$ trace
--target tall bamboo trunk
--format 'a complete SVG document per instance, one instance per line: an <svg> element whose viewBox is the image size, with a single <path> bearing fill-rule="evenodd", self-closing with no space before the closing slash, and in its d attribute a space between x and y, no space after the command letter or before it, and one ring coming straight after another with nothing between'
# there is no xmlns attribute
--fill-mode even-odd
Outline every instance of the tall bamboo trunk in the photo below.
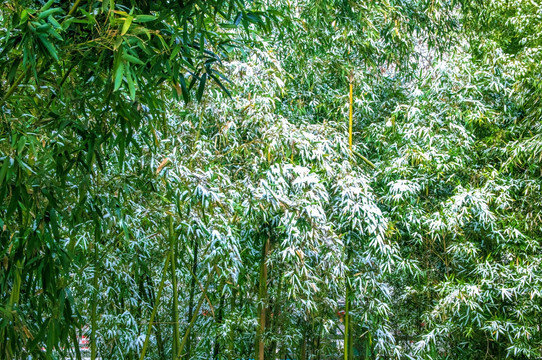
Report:
<svg viewBox="0 0 542 360"><path fill-rule="evenodd" d="M169 262L171 259L171 252L168 252L167 255L162 272L162 276L159 287L158 292L155 298L153 309L150 317L146 335L141 352L140 356L140 360L144 360L148 345L152 329L157 312L158 308L166 277L167 271L169 266Z"/></svg>
<svg viewBox="0 0 542 360"><path fill-rule="evenodd" d="M301 347L300 356L300 360L306 360L307 346L307 330L305 327L305 331L303 333L303 337L301 340L300 349Z"/></svg>
<svg viewBox="0 0 542 360"><path fill-rule="evenodd" d="M162 334L162 329L160 323L159 317L157 314L156 319L156 323L154 324L156 331L156 335L159 358L164 360L165 356L165 349ZM167 269L164 270L167 271Z"/></svg>
<svg viewBox="0 0 542 360"><path fill-rule="evenodd" d="M232 360L234 357L233 353L234 349L234 338L235 330L233 326L232 326L230 330L229 337L228 342L229 340L228 349L228 360ZM233 291L232 298L231 296L230 303L230 311L233 313L235 309L236 303L237 291Z"/></svg>
<svg viewBox="0 0 542 360"><path fill-rule="evenodd" d="M259 306L259 326L256 333L256 359L260 360L264 360L264 342L263 335L265 331L266 319L266 309L267 287L267 266L266 261L269 250L270 244L270 238L268 237L265 241L262 247L262 253L260 265L259 297L258 308Z"/></svg>
<svg viewBox="0 0 542 360"><path fill-rule="evenodd" d="M350 348L351 350L350 342L351 338L350 333L350 302L349 298L350 294L350 288L348 284L348 278L347 281L346 288L345 307L344 324L345 328L344 335L344 360L350 360Z"/></svg>
<svg viewBox="0 0 542 360"><path fill-rule="evenodd" d="M160 323L160 318L157 312L155 316L155 321L153 321L153 325L156 332L156 340L159 357L162 359L164 358L165 349L163 341L162 333L162 329ZM157 296L154 289L154 284L152 278L149 276L146 277L148 283L147 285L149 289L150 301L154 308L158 308L160 299ZM164 279L168 269L168 265L163 270L162 278ZM161 287L163 287L163 283L161 281ZM168 256L172 256L169 253Z"/></svg>
<svg viewBox="0 0 542 360"><path fill-rule="evenodd" d="M279 320L280 304L282 296L282 279L283 278L279 277L279 281L277 295L274 301L273 309L273 313L272 330L275 335L280 332L280 324ZM277 342L275 338L272 342L269 353L271 357L271 359L275 359L277 347Z"/></svg>
<svg viewBox="0 0 542 360"><path fill-rule="evenodd" d="M194 314L190 320L184 336L180 345L178 351L177 357L183 357L183 350L188 341L189 336L191 332L191 330L194 325L201 307L207 295L207 291L210 284L213 278L215 270L213 269L209 274L206 283L204 287L199 301L195 309Z"/></svg>
<svg viewBox="0 0 542 360"><path fill-rule="evenodd" d="M218 325L222 324L223 318L223 311L225 298L225 294L221 294L218 312L217 323ZM213 359L218 359L218 356L220 349L219 335L217 334L215 337L213 353Z"/></svg>
<svg viewBox="0 0 542 360"><path fill-rule="evenodd" d="M321 358L321 340L322 330L322 326L320 325L318 329L318 335L316 343L316 360L320 360Z"/></svg>
<svg viewBox="0 0 542 360"><path fill-rule="evenodd" d="M192 275L193 275L191 283L189 299L189 305L188 322L190 322L193 316L194 304L194 297L197 279L196 278L198 263L198 241L194 237L193 244L193 256ZM191 353L191 332L189 327L188 332L188 337L186 345L186 355L185 359L190 359Z"/></svg>
<svg viewBox="0 0 542 360"><path fill-rule="evenodd" d="M176 356L179 346L179 322L178 301L178 297L177 278L176 273L177 249L177 242L175 236L172 217L170 215L168 218L170 244L172 251L171 271L173 291L172 309L173 327L172 360L176 360Z"/></svg>
<svg viewBox="0 0 542 360"><path fill-rule="evenodd" d="M345 329L344 334L344 360L351 360L351 328L350 309L351 305L350 298L351 294L350 277L350 271L347 271L345 278L345 306L344 325ZM350 252L347 248L347 257L346 262L350 267Z"/></svg>
<svg viewBox="0 0 542 360"><path fill-rule="evenodd" d="M95 360L97 355L97 341L96 337L97 323L97 309L98 279L99 259L98 246L100 242L101 236L101 229L99 224L96 224L95 232L94 257L93 289L91 311L91 337L90 341L91 353L91 360Z"/></svg>

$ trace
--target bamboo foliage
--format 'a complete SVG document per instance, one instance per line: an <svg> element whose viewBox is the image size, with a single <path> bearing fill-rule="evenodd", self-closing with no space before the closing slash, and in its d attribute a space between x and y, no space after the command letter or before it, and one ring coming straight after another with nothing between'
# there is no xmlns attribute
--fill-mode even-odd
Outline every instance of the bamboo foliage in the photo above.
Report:
<svg viewBox="0 0 542 360"><path fill-rule="evenodd" d="M0 4L0 340L0 359L95 359L355 359L540 358L541 258L540 83L540 6L537 2L403 1L287 1L269 2L213 1L24 1ZM81 335L89 340L88 349L80 343Z"/></svg>

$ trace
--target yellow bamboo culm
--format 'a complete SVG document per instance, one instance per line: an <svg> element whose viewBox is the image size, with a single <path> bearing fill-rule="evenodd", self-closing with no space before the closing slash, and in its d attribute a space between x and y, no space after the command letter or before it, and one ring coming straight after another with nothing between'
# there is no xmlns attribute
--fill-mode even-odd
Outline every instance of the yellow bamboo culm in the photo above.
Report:
<svg viewBox="0 0 542 360"><path fill-rule="evenodd" d="M353 86L352 82L350 82L349 87L349 146L351 153L352 151L352 135L353 119L352 121L353 115Z"/></svg>

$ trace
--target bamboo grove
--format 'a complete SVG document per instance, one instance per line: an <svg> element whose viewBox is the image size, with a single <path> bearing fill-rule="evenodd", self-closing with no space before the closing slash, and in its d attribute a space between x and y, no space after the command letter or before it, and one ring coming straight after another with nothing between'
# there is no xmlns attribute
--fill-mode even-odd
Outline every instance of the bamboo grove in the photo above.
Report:
<svg viewBox="0 0 542 360"><path fill-rule="evenodd" d="M538 359L542 357L542 102L542 2L530 0L387 0L383 1L309 0L250 1L240 0L74 0L2 0L0 12L0 359L319 359Z"/></svg>

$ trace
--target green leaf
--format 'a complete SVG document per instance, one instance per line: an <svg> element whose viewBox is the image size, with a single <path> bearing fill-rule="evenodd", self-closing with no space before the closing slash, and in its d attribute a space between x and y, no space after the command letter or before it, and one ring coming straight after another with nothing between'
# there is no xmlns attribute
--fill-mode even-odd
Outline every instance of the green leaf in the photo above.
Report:
<svg viewBox="0 0 542 360"><path fill-rule="evenodd" d="M132 63L134 63L140 65L144 65L145 63L136 57L125 53L125 54L122 55L122 58Z"/></svg>
<svg viewBox="0 0 542 360"><path fill-rule="evenodd" d="M171 54L170 56L170 60L173 60L177 55L179 53L183 46L182 44L178 44L174 49Z"/></svg>
<svg viewBox="0 0 542 360"><path fill-rule="evenodd" d="M49 40L44 36L40 35L38 38L52 57L57 61L59 61L58 55L55 48Z"/></svg>
<svg viewBox="0 0 542 360"><path fill-rule="evenodd" d="M85 16L88 20L87 24L91 24L91 25L96 23L96 20L94 16L83 9L81 8L80 10Z"/></svg>
<svg viewBox="0 0 542 360"><path fill-rule="evenodd" d="M131 100L135 100L135 87L133 79L131 70L128 68L126 72L126 76L128 84Z"/></svg>
<svg viewBox="0 0 542 360"><path fill-rule="evenodd" d="M201 77L198 89L196 95L196 97L197 101L201 101L203 93L205 87L205 83L207 78L207 74L205 72Z"/></svg>
<svg viewBox="0 0 542 360"><path fill-rule="evenodd" d="M48 31L49 34L57 39L57 40L62 41L63 41L63 38L52 28L51 27Z"/></svg>
<svg viewBox="0 0 542 360"><path fill-rule="evenodd" d="M124 66L122 62L119 62L119 64L115 72L114 85L114 91L117 91L120 87L122 81L124 69Z"/></svg>
<svg viewBox="0 0 542 360"><path fill-rule="evenodd" d="M57 216L55 209L51 209L49 212L50 216L50 222L51 228L53 232L55 239L59 240L60 239L60 235L58 223Z"/></svg>
<svg viewBox="0 0 542 360"><path fill-rule="evenodd" d="M3 164L1 169L0 170L0 185L2 185L4 179L7 172L8 166L9 168L10 159L9 157L5 157L3 161Z"/></svg>
<svg viewBox="0 0 542 360"><path fill-rule="evenodd" d="M243 17L243 13L241 11L237 16L235 20L234 21L234 25L237 26L238 26L241 21Z"/></svg>
<svg viewBox="0 0 542 360"><path fill-rule="evenodd" d="M229 98L233 98L228 90L217 77L212 74L210 74L211 77L217 84L227 95Z"/></svg>
<svg viewBox="0 0 542 360"><path fill-rule="evenodd" d="M248 12L246 17L253 23L262 23L262 21L260 17L256 14L252 12Z"/></svg>
<svg viewBox="0 0 542 360"><path fill-rule="evenodd" d="M125 138L124 131L122 131L119 137L119 169L122 170L123 168L125 156L126 155L125 150L125 142L126 142Z"/></svg>
<svg viewBox="0 0 542 360"><path fill-rule="evenodd" d="M128 30L129 29L133 19L133 16L129 15L128 15L126 19L122 28L121 35L125 35Z"/></svg>
<svg viewBox="0 0 542 360"><path fill-rule="evenodd" d="M179 78L180 86L181 84L182 93L185 103L189 103L190 101L190 94L187 88L185 79L183 75L180 75Z"/></svg>
<svg viewBox="0 0 542 360"><path fill-rule="evenodd" d="M24 23L28 20L29 16L28 12L25 8L21 13L20 17L21 21L20 24Z"/></svg>
<svg viewBox="0 0 542 360"><path fill-rule="evenodd" d="M61 13L64 11L60 8L54 8L42 12L40 13L37 19L40 20L44 19L56 13Z"/></svg>
<svg viewBox="0 0 542 360"><path fill-rule="evenodd" d="M56 29L61 29L62 27L61 25L54 17L50 15L47 19Z"/></svg>
<svg viewBox="0 0 542 360"><path fill-rule="evenodd" d="M42 8L38 11L43 12L47 10L51 7L55 0L50 0L45 4L44 4Z"/></svg>
<svg viewBox="0 0 542 360"><path fill-rule="evenodd" d="M35 27L36 32L40 33L44 33L51 29L51 24L45 23L36 22L32 22L32 26L33 24Z"/></svg>
<svg viewBox="0 0 542 360"><path fill-rule="evenodd" d="M135 22L143 23L145 22L149 22L153 21L157 19L157 17L152 15L137 15L134 19Z"/></svg>

